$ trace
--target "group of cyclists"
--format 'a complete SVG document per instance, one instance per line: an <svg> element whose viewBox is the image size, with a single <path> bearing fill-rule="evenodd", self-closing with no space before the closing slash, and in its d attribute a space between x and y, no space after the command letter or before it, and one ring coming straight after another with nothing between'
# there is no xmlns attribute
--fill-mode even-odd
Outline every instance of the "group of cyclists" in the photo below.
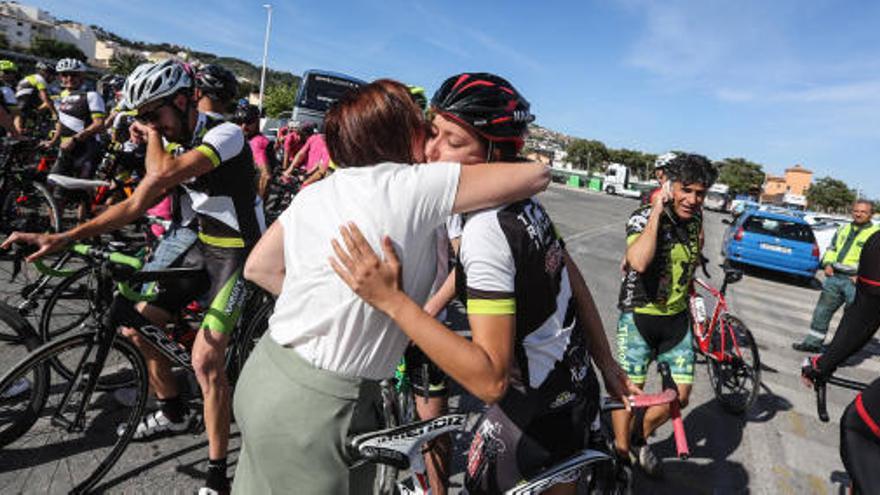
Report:
<svg viewBox="0 0 880 495"><path fill-rule="evenodd" d="M2 243L35 245L30 261L62 250L74 243L117 230L153 211L170 219L145 269L197 268L200 277L157 281L155 300L135 305L118 298L111 309L121 330L144 354L157 407L140 420L134 435L139 441L191 430L196 415L181 394L168 361L129 327L164 326L195 300L204 312L192 349L192 363L204 400L202 414L208 439L208 470L200 494L281 492L334 493L357 491L365 485L349 472L346 435L371 427L378 380L391 376L403 354L411 371L430 370L429 380L413 379L420 419L433 418L445 412L449 377L486 405L467 454L465 481L469 493L500 493L584 448L599 407L599 372L607 394L618 399L642 392L651 360L669 363L681 406L686 407L694 378L694 354L687 298L703 247L702 203L718 172L710 160L698 154L670 153L657 158L659 191L628 217L618 306L620 310L615 346L610 345L586 279L570 256L547 211L534 196L548 187L549 169L519 158L533 117L529 101L506 79L489 73L460 73L447 78L428 102L423 90L383 78L347 93L329 109L322 127L283 128L274 145L259 132L260 109L234 102L239 92L234 74L219 65L194 67L172 60L143 64L126 76L105 76L96 90L87 79L88 67L81 61L63 58L53 67L43 64L12 89L3 87L0 122L7 136L29 136L41 118L56 124L42 145L60 147L53 174L91 179L106 141L117 143L130 158L140 180L131 195L61 233L15 232ZM825 376L864 344L879 324L880 238L875 234L864 248L857 293L827 354L804 365L805 378ZM876 468L880 451L880 382L875 382L844 414L840 449L855 486L865 494L879 489ZM268 329L238 377L233 400L223 362L227 344L242 310L248 280L277 299ZM636 465L651 477L661 475L662 465L647 441L669 418L669 406L654 406L635 416L628 409L613 412L614 450L624 470ZM424 453L433 493L447 493L451 440L439 436ZM298 174L303 187L277 221L267 226L265 208L274 176L289 183ZM445 325L444 310L456 297L465 309L472 338L465 338ZM227 453L233 408L243 443L232 484L227 477ZM18 71L13 62L0 61L4 84ZM573 481L556 485L554 493L575 493ZM62 91L50 94L56 76Z"/></svg>

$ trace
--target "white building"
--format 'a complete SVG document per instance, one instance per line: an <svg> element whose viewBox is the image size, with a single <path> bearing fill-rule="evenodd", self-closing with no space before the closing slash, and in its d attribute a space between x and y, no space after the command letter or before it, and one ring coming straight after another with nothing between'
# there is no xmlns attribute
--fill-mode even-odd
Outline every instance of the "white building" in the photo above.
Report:
<svg viewBox="0 0 880 495"><path fill-rule="evenodd" d="M0 34L4 35L12 48L30 48L35 38L43 38L54 39L56 19L47 12L36 7L25 5L12 1L1 1L0 6Z"/></svg>
<svg viewBox="0 0 880 495"><path fill-rule="evenodd" d="M79 23L71 22L60 24L56 24L54 32L54 39L58 41L72 44L82 51L87 57L90 62L95 62L97 37L94 31L91 27Z"/></svg>

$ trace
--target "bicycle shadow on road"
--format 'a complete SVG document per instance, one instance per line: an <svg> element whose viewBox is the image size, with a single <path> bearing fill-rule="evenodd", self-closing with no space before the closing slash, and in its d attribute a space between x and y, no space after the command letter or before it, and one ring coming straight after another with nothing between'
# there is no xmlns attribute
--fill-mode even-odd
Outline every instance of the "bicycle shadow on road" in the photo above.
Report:
<svg viewBox="0 0 880 495"><path fill-rule="evenodd" d="M686 411L684 421L691 457L686 461L678 460L673 436L670 430L666 438L652 445L656 454L664 460L665 475L663 479L653 480L637 473L634 486L634 493L709 494L748 493L750 478L748 472L741 463L728 459L740 447L747 422L766 422L772 420L778 413L792 408L792 403L771 393L761 393L749 413L743 416L732 414L724 410L716 399Z"/></svg>
<svg viewBox="0 0 880 495"><path fill-rule="evenodd" d="M767 281L810 289L817 291L822 289L822 282L816 275L809 279L785 273L745 264L737 263L735 267L742 270L745 275Z"/></svg>

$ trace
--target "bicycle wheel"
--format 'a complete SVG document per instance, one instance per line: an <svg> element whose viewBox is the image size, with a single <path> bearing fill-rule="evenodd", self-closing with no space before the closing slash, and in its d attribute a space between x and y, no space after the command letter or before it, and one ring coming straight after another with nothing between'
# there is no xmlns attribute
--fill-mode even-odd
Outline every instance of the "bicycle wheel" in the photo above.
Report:
<svg viewBox="0 0 880 495"><path fill-rule="evenodd" d="M736 414L742 414L750 408L757 398L760 387L760 360L758 347L751 332L741 320L731 314L724 314L720 321L720 326L715 327L710 344L710 353L723 352L723 359L715 359L711 358L707 360L708 371L714 394L724 409ZM724 333L724 349L721 348L721 337Z"/></svg>
<svg viewBox="0 0 880 495"><path fill-rule="evenodd" d="M227 367L230 375L230 384L234 385L244 366L247 359L257 343L268 328L268 322L274 310L274 300L268 298L255 311L242 332L236 340L235 348L232 352L233 363Z"/></svg>
<svg viewBox="0 0 880 495"><path fill-rule="evenodd" d="M0 210L0 222L5 233L14 231L29 232L58 232L60 227L60 217L54 200L44 185L38 182L33 182L29 184L15 184L6 189L2 202L2 210Z"/></svg>
<svg viewBox="0 0 880 495"><path fill-rule="evenodd" d="M95 317L98 313L95 301L97 297L97 282L91 267L83 267L69 277L65 278L52 290L44 303L39 322L39 331L41 338L45 341L49 341L72 330L79 328L88 320Z"/></svg>
<svg viewBox="0 0 880 495"><path fill-rule="evenodd" d="M7 444L25 432L32 424L45 401L49 374L46 366L34 368L10 384L7 388L0 390L0 446ZM0 342L0 363L15 363L23 353L37 348L41 343L36 333L18 312L4 303L0 303L0 327L2 331L15 336Z"/></svg>
<svg viewBox="0 0 880 495"><path fill-rule="evenodd" d="M384 380L380 383L381 409L383 423L382 428L391 428L401 425L397 409L397 392L394 385L391 380ZM398 493L397 485L398 469L390 465L381 463L376 465L375 476L373 486L373 495L393 495Z"/></svg>
<svg viewBox="0 0 880 495"><path fill-rule="evenodd" d="M32 489L78 493L87 492L105 476L113 473L114 465L125 450L144 412L147 394L147 371L143 357L129 341L114 336L112 341L99 342L95 333L78 333L43 345L10 370L0 381L0 392L8 390L15 381L48 368L51 360L62 360L78 371L70 381L53 373L50 377L46 400L38 410L31 410L31 427L3 447L3 466L0 470L0 493L19 493ZM124 405L113 399L112 394L95 390L96 380L127 374L137 386L137 397L133 405ZM4 402L4 409L19 410L28 405L15 396ZM35 479L46 486L31 486ZM120 473L130 468L119 468Z"/></svg>

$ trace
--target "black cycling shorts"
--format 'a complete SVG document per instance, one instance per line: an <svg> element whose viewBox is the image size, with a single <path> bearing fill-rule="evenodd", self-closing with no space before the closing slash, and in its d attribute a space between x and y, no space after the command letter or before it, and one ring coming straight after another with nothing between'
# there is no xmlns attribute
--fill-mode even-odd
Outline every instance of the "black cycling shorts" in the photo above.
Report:
<svg viewBox="0 0 880 495"><path fill-rule="evenodd" d="M194 300L210 301L200 328L205 328L222 333L228 333L233 330L238 319L245 299L245 282L241 275L248 252L246 248L222 248L208 245L198 240L169 267L198 268L202 270L199 276L182 278L169 281L163 281L156 284L157 298L150 303L172 314L176 314Z"/></svg>
<svg viewBox="0 0 880 495"><path fill-rule="evenodd" d="M507 393L501 401L491 406L479 421L468 453L465 484L470 494L501 493L534 476L543 470L583 449L589 437L589 427L599 412L599 385L582 344L577 343L570 346L565 356L537 389L530 389L512 381ZM577 327L574 332L582 332Z"/></svg>
<svg viewBox="0 0 880 495"><path fill-rule="evenodd" d="M72 149L60 153L55 163L49 173L84 179L91 179L95 172L101 149L100 145L93 137L82 141L77 142Z"/></svg>
<svg viewBox="0 0 880 495"><path fill-rule="evenodd" d="M405 353L405 361L407 377L415 395L421 397L444 397L448 395L447 378L446 373L442 370L418 347L414 344L410 344Z"/></svg>

